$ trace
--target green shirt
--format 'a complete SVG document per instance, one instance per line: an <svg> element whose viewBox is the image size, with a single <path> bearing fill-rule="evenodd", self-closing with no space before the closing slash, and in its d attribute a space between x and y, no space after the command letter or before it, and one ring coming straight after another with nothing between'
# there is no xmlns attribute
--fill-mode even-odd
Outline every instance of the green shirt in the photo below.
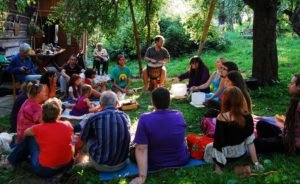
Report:
<svg viewBox="0 0 300 184"><path fill-rule="evenodd" d="M5 56L4 55L0 55L0 62L4 62L2 63L7 62L7 60Z"/></svg>
<svg viewBox="0 0 300 184"><path fill-rule="evenodd" d="M116 80L116 84L122 88L125 88L127 83L127 80L132 77L131 70L130 72L129 68L125 67L121 69L119 66L115 66L112 71L111 74L111 78L112 80Z"/></svg>

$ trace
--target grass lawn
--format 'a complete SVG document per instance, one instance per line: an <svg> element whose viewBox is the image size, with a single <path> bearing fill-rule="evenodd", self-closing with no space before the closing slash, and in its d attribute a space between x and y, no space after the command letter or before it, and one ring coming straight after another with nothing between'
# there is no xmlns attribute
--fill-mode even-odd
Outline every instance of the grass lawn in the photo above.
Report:
<svg viewBox="0 0 300 184"><path fill-rule="evenodd" d="M243 179L238 177L231 172L229 168L225 169L224 175L220 176L213 173L212 165L185 169L169 170L149 175L146 183L186 183L190 184L197 183L300 183L300 156L290 157L278 154L266 156L258 156L262 164L268 160L272 162L265 165L266 171L274 170L274 173L266 176L260 174L257 176ZM279 63L279 71L280 83L275 86L260 89L249 92L252 98L253 108L253 113L259 115L272 116L276 114L284 114L288 104L289 99L287 91L287 85L291 78L292 74L300 72L300 51L299 53L300 38L293 37L287 35L277 38ZM226 33L232 42L232 45L224 52L207 51L201 56L208 66L211 72L214 70L214 62L217 57L223 57L228 60L236 62L245 77L251 76L252 60L252 40L244 39L240 37L238 33ZM199 123L206 109L205 108L199 109L190 106L188 100L173 100L171 104L171 108L180 110L183 114L188 126L187 133L201 133L199 127ZM12 172L8 171L0 170L0 179L1 183L20 183L28 180L31 174L25 170L29 168L25 165ZM144 112L152 110L150 104L150 96L142 91L134 96L140 105L139 109L135 111L129 111L128 113L133 124L137 122L139 115ZM192 54L185 57L175 58L171 58L171 62L167 64L168 77L174 77L187 69L189 60ZM81 183L101 183L97 174L90 169L74 168L73 173L78 176ZM137 61L128 61L127 65L132 69L135 76L138 76L138 65ZM7 117L0 118L0 128L5 129L8 125ZM133 80L133 87L143 86L141 80ZM129 179L122 179L109 182L110 183L128 183ZM250 159L246 158L242 161L250 164ZM168 88L172 84L167 81ZM42 181L35 179L40 183Z"/></svg>

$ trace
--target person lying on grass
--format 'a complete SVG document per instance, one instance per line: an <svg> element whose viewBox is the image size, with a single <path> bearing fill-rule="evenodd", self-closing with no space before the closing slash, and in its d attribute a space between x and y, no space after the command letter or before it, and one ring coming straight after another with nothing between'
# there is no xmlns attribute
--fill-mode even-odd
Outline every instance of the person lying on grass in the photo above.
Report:
<svg viewBox="0 0 300 184"><path fill-rule="evenodd" d="M32 172L37 175L43 177L50 177L64 171L72 166L73 162L74 146L72 145L73 131L73 127L69 122L65 122L59 121L60 115L62 111L61 106L62 106L61 101L56 98L52 98L45 102L45 103L42 107L42 123L31 127L25 130L24 138L16 147L10 155L6 159L1 162L2 167L8 168L16 165L30 158L30 163L32 167Z"/></svg>
<svg viewBox="0 0 300 184"><path fill-rule="evenodd" d="M257 126L265 126L263 127L270 126L266 128L257 128L257 132L259 136L255 141L255 145L257 149L258 153L286 152L290 155L293 155L300 151L300 74L295 74L292 78L290 83L288 86L288 91L291 97L289 105L286 114L286 118L275 118L280 123L284 125L283 132L274 131L270 132L270 129L274 129L274 126L264 123L260 125L258 121Z"/></svg>
<svg viewBox="0 0 300 184"><path fill-rule="evenodd" d="M225 89L224 96L222 103L221 113L217 116L217 120L215 133L214 138L214 142L207 145L205 151L204 160L209 163L215 163L215 172L222 175L222 167L226 165L230 161L237 159L245 155L248 147L250 153L251 159L254 164L255 169L258 169L262 167L258 162L255 147L253 143L255 137L254 136L253 120L251 114L247 111L245 111L245 103L246 101L242 92L238 87L229 87Z"/></svg>
<svg viewBox="0 0 300 184"><path fill-rule="evenodd" d="M93 113L98 111L102 108L100 106L96 106L94 103L90 102L89 97L91 96L92 92L92 87L89 85L83 85L82 88L82 95L81 95L76 103L76 104L72 109L70 113L72 115L77 116L81 116L88 113Z"/></svg>

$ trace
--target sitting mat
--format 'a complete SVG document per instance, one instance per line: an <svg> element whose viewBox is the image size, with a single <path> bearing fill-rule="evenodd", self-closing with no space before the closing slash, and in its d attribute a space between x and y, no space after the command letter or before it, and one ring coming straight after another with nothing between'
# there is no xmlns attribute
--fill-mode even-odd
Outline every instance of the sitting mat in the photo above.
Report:
<svg viewBox="0 0 300 184"><path fill-rule="evenodd" d="M100 175L100 180L105 181L111 180L115 178L132 177L137 176L138 174L138 168L136 164L132 162L128 159L127 161L127 165L122 169L118 171L112 172L100 172L99 177ZM172 167L154 171L148 172L150 173L157 172L168 169L181 168L185 168L198 166L207 164L206 162L202 160L190 159L187 164L181 167Z"/></svg>

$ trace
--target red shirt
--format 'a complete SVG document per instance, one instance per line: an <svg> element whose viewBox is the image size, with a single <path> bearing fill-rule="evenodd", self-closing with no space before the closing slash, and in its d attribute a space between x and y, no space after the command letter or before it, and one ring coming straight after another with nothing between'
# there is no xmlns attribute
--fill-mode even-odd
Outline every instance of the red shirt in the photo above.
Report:
<svg viewBox="0 0 300 184"><path fill-rule="evenodd" d="M51 168L61 166L66 164L70 162L73 156L72 148L73 128L71 124L67 122L58 121L53 123L43 123L33 126L32 129L40 150L39 157L39 161L42 166Z"/></svg>
<svg viewBox="0 0 300 184"><path fill-rule="evenodd" d="M27 99L21 107L18 113L17 122L17 136L18 134L17 141L19 142L23 139L24 133L24 131L28 128L32 127L33 125L38 124L41 117L42 109L41 105L36 102L35 100L31 99Z"/></svg>
<svg viewBox="0 0 300 184"><path fill-rule="evenodd" d="M91 80L90 80L86 78L85 77L84 83L89 85L93 85L92 84Z"/></svg>

